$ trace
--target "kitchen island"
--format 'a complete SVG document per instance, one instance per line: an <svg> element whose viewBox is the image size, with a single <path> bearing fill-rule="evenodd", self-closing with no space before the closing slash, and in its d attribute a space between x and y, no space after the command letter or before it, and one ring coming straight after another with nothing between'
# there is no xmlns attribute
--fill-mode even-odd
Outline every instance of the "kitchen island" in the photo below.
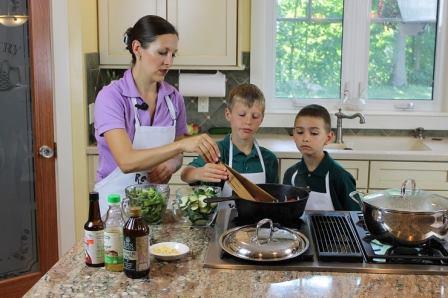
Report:
<svg viewBox="0 0 448 298"><path fill-rule="evenodd" d="M24 297L120 297L124 296L141 297L309 297L444 297L448 288L448 276L428 275L406 275L291 271L249 270L229 270L204 268L203 264L208 242L213 232L211 228L193 228L177 223L151 226L153 242L176 241L187 244L190 248L190 256L178 261L164 262L151 259L150 279L131 280L122 273L109 272L102 268L91 268L84 265L84 255L82 243L78 243L53 266Z"/></svg>

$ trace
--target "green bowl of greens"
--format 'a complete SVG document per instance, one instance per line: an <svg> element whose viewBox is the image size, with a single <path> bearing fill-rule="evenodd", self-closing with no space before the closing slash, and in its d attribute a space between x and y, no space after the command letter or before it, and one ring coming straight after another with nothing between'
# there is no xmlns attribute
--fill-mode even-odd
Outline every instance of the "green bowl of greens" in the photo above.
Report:
<svg viewBox="0 0 448 298"><path fill-rule="evenodd" d="M192 187L188 186L180 188L176 192L176 197L177 207L181 212L184 217L188 218L191 223L195 226L206 226L210 225L213 220L216 211L217 203L208 203L204 202L205 199L211 197L220 196L221 192L221 188L217 187L205 186L200 186Z"/></svg>
<svg viewBox="0 0 448 298"><path fill-rule="evenodd" d="M125 190L126 198L122 202L122 209L127 218L128 216L128 211L129 207L141 207L142 211L142 216L148 224L155 224L160 223L167 207L167 204L170 192L169 186L165 184L145 184L141 185L136 185L128 186Z"/></svg>

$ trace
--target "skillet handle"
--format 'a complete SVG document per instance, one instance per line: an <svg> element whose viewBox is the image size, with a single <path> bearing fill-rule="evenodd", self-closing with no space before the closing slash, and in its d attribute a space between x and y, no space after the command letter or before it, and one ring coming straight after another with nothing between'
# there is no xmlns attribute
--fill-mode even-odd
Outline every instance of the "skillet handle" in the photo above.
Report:
<svg viewBox="0 0 448 298"><path fill-rule="evenodd" d="M358 204L361 208L362 209L364 205L362 199L363 196L365 196L365 194L361 192L359 192L355 190L356 191L353 191L349 194L350 198Z"/></svg>
<svg viewBox="0 0 448 298"><path fill-rule="evenodd" d="M227 201L231 201L237 199L236 197L232 196L228 197L212 197L204 199L204 202L207 203L217 203Z"/></svg>

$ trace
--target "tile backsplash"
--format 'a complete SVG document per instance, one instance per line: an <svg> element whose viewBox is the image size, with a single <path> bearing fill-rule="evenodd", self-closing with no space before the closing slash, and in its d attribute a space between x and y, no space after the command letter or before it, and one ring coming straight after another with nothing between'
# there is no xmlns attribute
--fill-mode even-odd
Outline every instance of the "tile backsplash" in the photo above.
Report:
<svg viewBox="0 0 448 298"><path fill-rule="evenodd" d="M184 97L187 113L187 123L195 123L200 126L202 132L206 132L213 127L229 127L228 123L224 116L225 102L225 98L215 98L211 97L209 101L209 112L198 112L198 102L197 97ZM125 69L100 69L98 53L90 53L85 55L87 82L87 100L88 104L93 103L99 90L113 80L120 78L124 74ZM238 84L249 83L250 73L250 54L247 52L243 54L243 63L247 67L243 70L220 71L226 75L226 97L231 89ZM413 135L413 131L408 130L363 129L344 129L344 135L361 135L384 136L406 136ZM270 128L264 127L260 129L260 133L265 133L288 134L291 132L290 128ZM176 70L171 70L166 77L166 81L178 88L178 79L180 71ZM425 135L433 137L448 137L448 131L425 131ZM93 135L93 125L89 125L89 139L91 143L95 142ZM194 73L213 73L216 71L196 71L195 69ZM183 69L182 72L188 72Z"/></svg>

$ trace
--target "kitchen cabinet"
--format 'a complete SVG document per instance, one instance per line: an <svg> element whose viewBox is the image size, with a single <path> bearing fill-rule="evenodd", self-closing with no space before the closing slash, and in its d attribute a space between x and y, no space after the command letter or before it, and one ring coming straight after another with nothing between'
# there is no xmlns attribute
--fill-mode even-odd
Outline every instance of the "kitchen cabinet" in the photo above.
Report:
<svg viewBox="0 0 448 298"><path fill-rule="evenodd" d="M357 187L360 190L364 190L368 188L369 163L369 161L344 160L343 160L337 160L338 163L345 169L355 178ZM299 161L298 159L281 159L280 164L280 182L284 181L283 180L284 174L287 169Z"/></svg>
<svg viewBox="0 0 448 298"><path fill-rule="evenodd" d="M100 63L102 67L127 68L131 60L130 56L123 42L123 33L141 17L150 14L155 14L165 18L175 26L179 33L178 53L174 61L173 69L238 69L241 64L241 53L238 40L238 0L191 0L187 1L173 0L133 0L125 2L118 0L99 0L98 12L99 24Z"/></svg>
<svg viewBox="0 0 448 298"><path fill-rule="evenodd" d="M448 163L440 162L405 162L399 161L395 162L387 161L371 161L370 168L369 188L382 189L395 188L400 187L402 183L405 179L412 178L416 181L417 187L427 190L448 190L448 183L447 179L448 175Z"/></svg>
<svg viewBox="0 0 448 298"><path fill-rule="evenodd" d="M166 0L129 0L125 1L119 0L98 0L98 19L100 64L111 65L123 65L128 67L131 61L131 56L126 47L123 40L123 35L128 28L134 25L137 20L143 16L148 15L157 15L166 18Z"/></svg>

